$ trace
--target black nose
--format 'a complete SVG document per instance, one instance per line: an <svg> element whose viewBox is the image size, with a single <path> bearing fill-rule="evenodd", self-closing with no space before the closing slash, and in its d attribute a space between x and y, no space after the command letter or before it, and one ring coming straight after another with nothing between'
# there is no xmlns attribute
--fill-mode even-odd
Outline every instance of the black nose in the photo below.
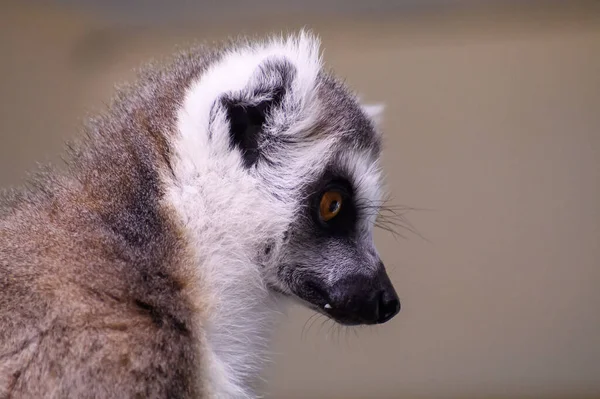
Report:
<svg viewBox="0 0 600 399"><path fill-rule="evenodd" d="M329 306L328 313L340 321L352 324L380 324L389 321L400 311L400 302L395 290L382 265L378 273L372 276L359 275L349 276L337 283L331 293L330 298L332 302Z"/></svg>
<svg viewBox="0 0 600 399"><path fill-rule="evenodd" d="M396 294L392 287L392 291L388 290L382 290L379 295L378 308L377 315L378 313L377 324L385 323L394 317L400 310L401 305L399 299Z"/></svg>

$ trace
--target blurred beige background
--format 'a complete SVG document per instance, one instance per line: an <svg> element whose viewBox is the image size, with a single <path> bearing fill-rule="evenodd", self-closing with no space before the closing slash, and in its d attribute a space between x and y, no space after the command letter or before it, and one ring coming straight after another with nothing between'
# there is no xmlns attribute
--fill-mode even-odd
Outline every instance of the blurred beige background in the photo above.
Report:
<svg viewBox="0 0 600 399"><path fill-rule="evenodd" d="M311 323L309 310L293 308L277 334L274 362L267 374L267 398L600 398L600 2L534 2L474 7L472 2L455 6L385 7L382 1L370 8L337 12L335 4L321 13L311 7L279 8L263 14L259 7L239 5L226 10L199 4L184 22L172 14L145 14L134 10L106 12L61 4L3 1L0 14L0 186L18 184L37 161L58 161L63 139L73 136L84 116L102 109L114 84L133 77L132 69L151 58L171 53L175 47L245 33L263 33L309 26L323 37L326 61L368 100L387 103L385 163L389 186L396 204L428 209L406 215L428 241L410 233L402 240L378 230L376 240L401 297L404 310L384 327L353 330L338 329L321 319Z"/></svg>

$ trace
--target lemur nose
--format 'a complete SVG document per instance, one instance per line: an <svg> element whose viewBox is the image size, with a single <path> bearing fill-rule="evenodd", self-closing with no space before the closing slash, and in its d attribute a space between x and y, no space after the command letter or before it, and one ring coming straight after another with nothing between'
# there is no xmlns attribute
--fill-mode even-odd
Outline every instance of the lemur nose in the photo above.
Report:
<svg viewBox="0 0 600 399"><path fill-rule="evenodd" d="M378 312L377 324L381 324L386 322L393 318L400 310L401 305L398 297L392 287L392 291L384 289L379 293Z"/></svg>
<svg viewBox="0 0 600 399"><path fill-rule="evenodd" d="M400 302L396 292L382 263L380 267L378 279L381 287L377 297L378 301L377 307L378 309L376 323L381 324L386 322L393 318L400 310Z"/></svg>
<svg viewBox="0 0 600 399"><path fill-rule="evenodd" d="M325 307L328 313L333 314L366 324L381 324L386 322L393 318L400 310L400 302L395 290L382 264L379 270L374 276L357 275L349 276L338 283L330 293L331 304L328 303Z"/></svg>

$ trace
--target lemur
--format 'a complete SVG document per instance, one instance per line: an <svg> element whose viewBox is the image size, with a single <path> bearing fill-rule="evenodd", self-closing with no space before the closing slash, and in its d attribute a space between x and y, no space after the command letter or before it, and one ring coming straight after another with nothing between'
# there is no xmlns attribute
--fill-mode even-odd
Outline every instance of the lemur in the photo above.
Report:
<svg viewBox="0 0 600 399"><path fill-rule="evenodd" d="M3 195L0 210L0 398L253 398L274 326L286 303L294 300L344 325L382 324L396 315L401 305L374 244L373 230L382 196L380 156L382 140L378 121L380 108L364 105L346 85L324 68L318 37L304 31L290 36L235 40L217 48L201 47L175 56L168 64L146 68L136 83L120 89L106 111L85 124L81 137L69 145L66 167L42 170L30 182Z"/></svg>

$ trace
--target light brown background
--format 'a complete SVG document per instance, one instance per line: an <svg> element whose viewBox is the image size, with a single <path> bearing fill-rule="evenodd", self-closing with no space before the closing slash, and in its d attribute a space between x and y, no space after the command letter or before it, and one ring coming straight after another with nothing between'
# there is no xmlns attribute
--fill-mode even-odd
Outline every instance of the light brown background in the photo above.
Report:
<svg viewBox="0 0 600 399"><path fill-rule="evenodd" d="M267 374L269 398L449 398L600 397L600 9L597 2L564 2L560 5L547 6L436 10L401 13L334 16L309 13L211 19L202 14L198 23L114 25L106 15L57 7L3 3L0 15L0 185L17 184L36 161L58 160L63 139L76 134L78 122L109 98L113 84L133 76L131 69L153 56L170 53L176 44L218 39L234 34L292 30L307 24L323 37L326 62L369 100L387 103L385 163L391 193L396 203L426 209L406 215L428 241L407 232L406 241L378 231L376 240L403 302L402 313L386 326L353 330L336 329L318 319L307 332L309 311L294 307L277 335L274 362Z"/></svg>

